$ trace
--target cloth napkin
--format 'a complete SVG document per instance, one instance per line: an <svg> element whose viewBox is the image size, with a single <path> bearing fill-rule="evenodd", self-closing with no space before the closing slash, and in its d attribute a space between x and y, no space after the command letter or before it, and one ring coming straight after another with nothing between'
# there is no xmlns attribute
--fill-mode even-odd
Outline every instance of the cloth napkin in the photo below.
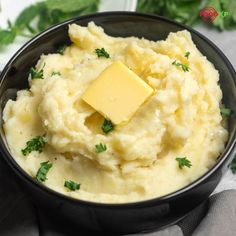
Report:
<svg viewBox="0 0 236 236"><path fill-rule="evenodd" d="M80 235L84 236L93 234L86 232L73 231L70 227L66 228L64 224L55 223L53 219L47 217L42 209L38 209L31 201L30 199L17 183L15 176L3 160L0 157L0 177L1 181L0 188L0 236L61 236ZM236 190L227 190L212 196L205 202L192 211L182 220L176 225L172 226L160 231L150 233L132 234L131 236L137 235L138 236L187 236L191 235L196 236L232 236L236 235Z"/></svg>

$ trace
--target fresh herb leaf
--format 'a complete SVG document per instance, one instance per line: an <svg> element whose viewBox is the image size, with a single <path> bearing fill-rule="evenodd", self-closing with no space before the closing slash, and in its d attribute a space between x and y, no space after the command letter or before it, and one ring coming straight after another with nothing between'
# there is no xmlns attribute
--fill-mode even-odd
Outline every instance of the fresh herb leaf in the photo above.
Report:
<svg viewBox="0 0 236 236"><path fill-rule="evenodd" d="M192 0L174 0L176 1L170 0L138 0L137 9L138 12L142 12L155 14L164 16L186 24L193 25L197 20L198 22L200 18L199 16L199 12L201 8L203 0L194 1Z"/></svg>
<svg viewBox="0 0 236 236"><path fill-rule="evenodd" d="M35 79L44 79L44 73L43 69L45 65L45 63L43 67L40 71L39 69L39 71L34 68L31 68L30 71L31 78L32 80Z"/></svg>
<svg viewBox="0 0 236 236"><path fill-rule="evenodd" d="M3 45L8 45L10 44L15 40L16 34L14 31L10 30L1 30L0 28L0 47L5 46Z"/></svg>
<svg viewBox="0 0 236 236"><path fill-rule="evenodd" d="M184 72L185 72L189 71L189 67L187 65L177 62L177 61L176 59L173 63L172 61L172 65L174 65L178 67L181 67Z"/></svg>
<svg viewBox="0 0 236 236"><path fill-rule="evenodd" d="M190 55L190 54L189 50L187 53L186 51L184 58L185 56L188 60Z"/></svg>
<svg viewBox="0 0 236 236"><path fill-rule="evenodd" d="M81 0L68 0L64 1L60 0L47 0L46 2L48 9L53 10L59 10L63 12L72 12L77 11L82 9L86 9L86 8L91 6L92 5L98 5L100 1L96 0L85 0L87 1Z"/></svg>
<svg viewBox="0 0 236 236"><path fill-rule="evenodd" d="M112 131L113 129L114 131L114 125L110 120L106 119L104 119L104 121L101 127L104 133L106 133L106 134Z"/></svg>
<svg viewBox="0 0 236 236"><path fill-rule="evenodd" d="M57 53L61 54L62 55L63 55L67 46L68 45L63 45L59 47L57 51Z"/></svg>
<svg viewBox="0 0 236 236"><path fill-rule="evenodd" d="M107 149L106 145L101 143L96 145L95 144L95 149L96 153L100 153L106 151Z"/></svg>
<svg viewBox="0 0 236 236"><path fill-rule="evenodd" d="M36 176L36 180L40 182L46 182L44 181L48 179L47 178L46 176L48 172L52 166L52 165L53 164L48 161L40 163L40 167L38 171L37 172Z"/></svg>
<svg viewBox="0 0 236 236"><path fill-rule="evenodd" d="M236 174L236 155L235 155L233 160L230 165L230 168L233 174Z"/></svg>
<svg viewBox="0 0 236 236"><path fill-rule="evenodd" d="M79 190L80 188L80 184L77 184L76 182L69 180L70 181L66 181L64 182L64 186L71 190L72 191Z"/></svg>
<svg viewBox="0 0 236 236"><path fill-rule="evenodd" d="M232 111L231 109L227 108L222 108L221 107L220 112L223 118L224 116L225 118L230 116Z"/></svg>
<svg viewBox="0 0 236 236"><path fill-rule="evenodd" d="M222 0L200 0L196 1L190 0L174 0L176 1L170 0L138 0L137 11L142 12L151 13L164 16L173 19L182 23L190 25L194 25L199 23L203 23L199 13L201 9L207 6L210 6L217 10L218 14L219 14L216 18L210 25L222 31L226 29L229 30L236 29L236 1ZM223 11L227 15L221 15Z"/></svg>
<svg viewBox="0 0 236 236"><path fill-rule="evenodd" d="M42 152L43 148L45 145L47 141L46 136L44 135L42 136L37 136L28 141L27 140L26 146L25 148L21 150L22 154L25 156L27 155L33 151L38 151L40 153Z"/></svg>
<svg viewBox="0 0 236 236"><path fill-rule="evenodd" d="M52 72L51 76L57 75L61 76L61 73L56 71L55 71L53 72Z"/></svg>
<svg viewBox="0 0 236 236"><path fill-rule="evenodd" d="M15 27L16 27L18 31L24 30L27 26L31 22L38 16L41 9L45 8L45 2L42 2L31 5L27 7L20 13L16 19L15 23Z"/></svg>
<svg viewBox="0 0 236 236"><path fill-rule="evenodd" d="M178 163L179 168L181 169L186 166L186 167L190 168L192 165L190 161L185 157L177 157L176 160Z"/></svg>
<svg viewBox="0 0 236 236"><path fill-rule="evenodd" d="M110 58L110 55L106 52L104 48L98 49L99 48L95 49L95 53L97 54L98 58L101 57Z"/></svg>

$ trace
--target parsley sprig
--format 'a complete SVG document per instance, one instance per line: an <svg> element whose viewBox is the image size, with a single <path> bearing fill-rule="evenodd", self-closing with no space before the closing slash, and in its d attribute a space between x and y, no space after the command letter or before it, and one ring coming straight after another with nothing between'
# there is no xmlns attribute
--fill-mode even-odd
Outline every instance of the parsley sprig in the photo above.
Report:
<svg viewBox="0 0 236 236"><path fill-rule="evenodd" d="M42 69L39 71L38 72L35 68L31 68L30 71L31 78L32 80L35 79L44 79L43 73L43 69Z"/></svg>
<svg viewBox="0 0 236 236"><path fill-rule="evenodd" d="M78 184L75 182L71 180L67 181L65 181L64 184L64 186L72 191L79 190L80 188L80 184Z"/></svg>
<svg viewBox="0 0 236 236"><path fill-rule="evenodd" d="M189 67L186 65L179 62L178 63L176 59L173 63L172 61L172 65L175 65L177 67L181 67L184 72L185 72L189 71Z"/></svg>
<svg viewBox="0 0 236 236"><path fill-rule="evenodd" d="M30 67L30 73L32 81L34 79L44 79L44 70L43 70L45 66L45 63L43 67L41 70L38 70L32 67L31 69Z"/></svg>
<svg viewBox="0 0 236 236"><path fill-rule="evenodd" d="M104 48L99 49L98 47L96 50L95 48L95 53L96 53L98 58L101 57L110 58L110 56L106 51Z"/></svg>
<svg viewBox="0 0 236 236"><path fill-rule="evenodd" d="M189 59L190 53L189 51L185 53L184 58L185 56L188 60Z"/></svg>
<svg viewBox="0 0 236 236"><path fill-rule="evenodd" d="M190 168L192 166L191 161L190 161L185 157L177 157L176 160L178 163L179 168L182 169L184 168L182 167L186 167Z"/></svg>
<svg viewBox="0 0 236 236"><path fill-rule="evenodd" d="M104 119L104 121L101 127L103 132L106 134L112 131L113 129L114 131L114 125L110 120L106 119Z"/></svg>
<svg viewBox="0 0 236 236"><path fill-rule="evenodd" d="M205 0L191 1L178 0L174 1L170 0L137 0L137 11L140 12L150 13L164 16L175 20L188 25L195 25L203 23L199 13L201 9L207 6L210 6L217 9L218 13L227 13L227 15L218 16L210 25L210 27L215 27L222 31L226 29L228 30L232 30L236 28L236 2L227 0Z"/></svg>
<svg viewBox="0 0 236 236"><path fill-rule="evenodd" d="M43 148L45 145L47 141L46 136L44 135L42 136L37 136L28 141L27 140L26 146L25 148L21 150L22 154L25 156L27 155L33 151L38 151L40 153L42 152Z"/></svg>
<svg viewBox="0 0 236 236"><path fill-rule="evenodd" d="M232 112L233 111L229 108L222 108L221 107L220 112L223 118L224 117L225 118L230 116Z"/></svg>
<svg viewBox="0 0 236 236"><path fill-rule="evenodd" d="M52 76L56 75L61 76L61 73L59 71L56 71L52 72L51 76Z"/></svg>
<svg viewBox="0 0 236 236"><path fill-rule="evenodd" d="M57 53L58 53L62 55L64 55L65 50L67 46L68 45L62 45L58 48Z"/></svg>
<svg viewBox="0 0 236 236"><path fill-rule="evenodd" d="M48 161L40 163L40 167L36 175L36 180L40 182L46 182L44 181L48 179L47 178L46 176L51 167L52 167L52 163L51 163Z"/></svg>
<svg viewBox="0 0 236 236"><path fill-rule="evenodd" d="M95 149L96 153L100 153L106 151L107 149L106 144L104 144L100 143L100 144L95 145Z"/></svg>

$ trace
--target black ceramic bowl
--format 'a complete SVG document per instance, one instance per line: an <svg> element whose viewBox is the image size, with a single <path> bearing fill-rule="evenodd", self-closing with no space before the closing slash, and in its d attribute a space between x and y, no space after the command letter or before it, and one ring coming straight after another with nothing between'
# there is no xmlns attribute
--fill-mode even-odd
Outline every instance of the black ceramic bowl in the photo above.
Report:
<svg viewBox="0 0 236 236"><path fill-rule="evenodd" d="M183 217L191 210L203 202L213 191L219 182L229 163L234 153L235 141L235 122L234 118L230 118L229 123L229 139L225 150L218 160L214 167L203 176L184 188L165 196L141 202L122 204L103 204L78 200L65 196L50 189L38 183L21 169L9 152L3 130L1 127L0 147L2 156L6 161L13 171L17 174L26 190L28 190L36 203L44 207L50 208L50 211L76 226L98 231L118 233L126 233L146 231L157 229L175 223ZM93 21L98 25L102 26L109 35L126 37L131 36L144 37L151 40L160 40L165 39L170 32L174 32L185 29L189 30L195 43L200 51L213 63L220 74L220 84L224 94L223 103L232 109L236 111L236 103L235 72L227 58L224 55L214 44L202 35L190 28L170 20L157 16L127 12L105 12L76 18L65 22L49 29L37 36L20 49L7 64L1 74L0 93L1 117L4 106L9 98L15 98L17 90L27 87L27 80L29 68L35 65L41 54L55 52L60 44L70 43L68 36L68 24L75 23L86 26L88 22Z"/></svg>

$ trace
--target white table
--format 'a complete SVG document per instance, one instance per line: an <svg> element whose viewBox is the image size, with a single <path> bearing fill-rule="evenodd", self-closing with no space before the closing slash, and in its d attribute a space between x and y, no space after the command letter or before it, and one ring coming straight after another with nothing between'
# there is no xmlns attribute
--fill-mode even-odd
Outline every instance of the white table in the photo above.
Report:
<svg viewBox="0 0 236 236"><path fill-rule="evenodd" d="M207 28L202 26L199 26L195 28L215 43L225 54L229 59L236 69L236 31L220 32L214 29ZM1 7L0 18L0 26L4 27L8 18L13 21L20 11L30 4L36 2L35 0L0 0ZM99 11L118 10L128 10L133 11L136 7L136 0L102 0L102 3L100 7ZM15 43L7 47L2 51L0 51L0 71L5 64L18 49L26 42L26 38L22 38L18 37L16 43ZM236 189L236 175L233 175L229 169L228 171L218 186L216 192L221 191L225 189Z"/></svg>

